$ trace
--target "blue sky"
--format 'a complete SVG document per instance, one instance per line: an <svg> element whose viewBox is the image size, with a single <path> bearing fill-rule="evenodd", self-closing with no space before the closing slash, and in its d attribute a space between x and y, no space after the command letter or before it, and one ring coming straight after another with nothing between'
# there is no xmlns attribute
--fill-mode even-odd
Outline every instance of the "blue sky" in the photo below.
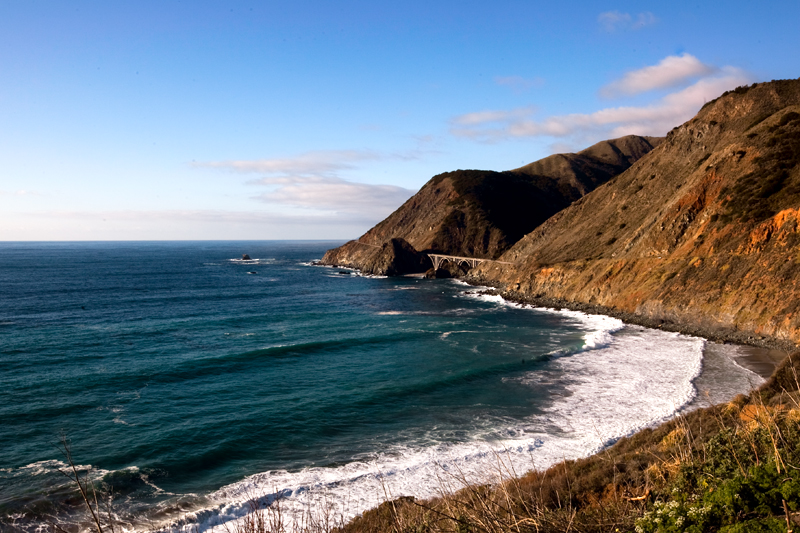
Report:
<svg viewBox="0 0 800 533"><path fill-rule="evenodd" d="M694 115L703 102L741 84L800 76L800 2L727 2L723 4L688 2L435 2L289 1L255 2L162 1L112 2L8 0L0 4L0 240L303 239L353 239L394 210L434 174L460 168L510 170L555 152L580 150L600 140L630 133L661 135Z"/></svg>

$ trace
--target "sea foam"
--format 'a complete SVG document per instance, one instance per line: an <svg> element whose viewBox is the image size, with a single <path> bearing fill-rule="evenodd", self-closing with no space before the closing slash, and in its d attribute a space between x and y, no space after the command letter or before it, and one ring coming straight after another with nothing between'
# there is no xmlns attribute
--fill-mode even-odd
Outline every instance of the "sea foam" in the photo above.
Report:
<svg viewBox="0 0 800 533"><path fill-rule="evenodd" d="M696 397L693 381L701 372L704 339L625 325L619 319L564 310L532 309L536 313L556 313L571 320L585 332L583 349L566 357L554 358L545 370L532 371L516 379L535 390L550 380L559 380L567 393L553 400L543 413L507 427L495 429L493 440L476 437L470 442L438 445L419 448L399 446L384 450L370 458L331 468L315 467L294 472L282 471L263 472L222 488L208 497L214 504L191 516L184 523L166 529L170 531L224 531L226 522L238 519L250 512L253 498L266 505L279 498L284 517L301 522L310 514L324 513L346 520L380 504L387 499L407 495L426 498L461 488L464 483L490 483L537 468L545 468L559 461L588 455L635 431L667 420ZM494 295L472 293L468 296L500 305L519 306Z"/></svg>

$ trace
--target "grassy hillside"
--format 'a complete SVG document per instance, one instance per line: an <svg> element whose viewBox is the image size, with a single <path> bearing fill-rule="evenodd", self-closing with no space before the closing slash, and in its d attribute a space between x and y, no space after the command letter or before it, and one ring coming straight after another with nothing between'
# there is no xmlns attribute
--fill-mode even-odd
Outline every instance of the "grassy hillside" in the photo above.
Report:
<svg viewBox="0 0 800 533"><path fill-rule="evenodd" d="M671 131L662 143L624 172L565 208L519 241L501 257L515 266L484 265L475 272L475 278L523 294L603 306L655 319L702 326L708 330L744 331L754 336L769 336L793 342L800 342L800 266L798 221L800 204L800 79L757 84L733 91L706 105L695 118Z"/></svg>

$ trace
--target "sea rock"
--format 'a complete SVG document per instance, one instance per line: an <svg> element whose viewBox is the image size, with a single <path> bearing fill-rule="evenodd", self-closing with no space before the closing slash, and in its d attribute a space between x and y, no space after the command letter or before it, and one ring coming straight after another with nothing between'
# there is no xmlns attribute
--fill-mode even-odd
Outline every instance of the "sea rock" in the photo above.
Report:
<svg viewBox="0 0 800 533"><path fill-rule="evenodd" d="M251 260L251 257L247 254L243 254L241 260Z"/></svg>
<svg viewBox="0 0 800 533"><path fill-rule="evenodd" d="M425 279L444 279L452 277L451 273L446 269L434 269L432 268L425 272Z"/></svg>
<svg viewBox="0 0 800 533"><path fill-rule="evenodd" d="M374 252L370 258L360 267L364 274L395 276L412 273L420 273L425 272L433 265L427 255L419 252L404 239L397 238L391 239Z"/></svg>

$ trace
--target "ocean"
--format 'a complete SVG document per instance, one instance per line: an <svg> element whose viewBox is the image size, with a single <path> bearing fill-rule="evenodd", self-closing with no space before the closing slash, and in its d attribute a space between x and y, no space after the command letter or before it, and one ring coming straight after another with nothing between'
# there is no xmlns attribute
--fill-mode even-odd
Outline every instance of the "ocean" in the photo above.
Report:
<svg viewBox="0 0 800 533"><path fill-rule="evenodd" d="M627 325L611 317L514 305L455 280L366 277L348 269L316 266L312 263L339 242L206 242L0 243L0 520L4 530L35 531L52 522L68 526L86 521L72 484L57 470L67 465L57 446L64 437L81 472L114 490L113 510L129 530L209 531L248 512L250 498L279 499L288 516L325 511L345 519L398 495L431 496L465 481L487 482L596 451L622 437L704 403L724 401L763 382L750 354L742 347L712 345L703 339Z"/></svg>

